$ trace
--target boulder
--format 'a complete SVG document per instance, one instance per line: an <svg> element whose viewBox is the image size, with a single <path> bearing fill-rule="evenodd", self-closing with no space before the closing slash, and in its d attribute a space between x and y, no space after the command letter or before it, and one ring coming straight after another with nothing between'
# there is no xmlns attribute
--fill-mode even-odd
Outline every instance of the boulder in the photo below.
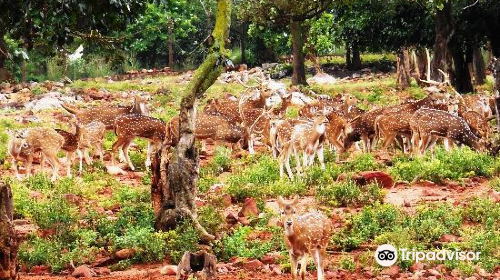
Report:
<svg viewBox="0 0 500 280"><path fill-rule="evenodd" d="M254 198L246 198L243 206L241 210L238 214L239 217L244 217L257 216L259 215L259 211L256 203Z"/></svg>
<svg viewBox="0 0 500 280"><path fill-rule="evenodd" d="M96 273L86 265L83 265L76 268L75 269L71 275L72 277L79 278L81 277L90 278L96 275Z"/></svg>
<svg viewBox="0 0 500 280"><path fill-rule="evenodd" d="M353 178L353 180L358 184L362 186L376 182L380 187L387 188L392 188L394 184L394 180L392 178L388 173L380 171L366 171L356 174Z"/></svg>

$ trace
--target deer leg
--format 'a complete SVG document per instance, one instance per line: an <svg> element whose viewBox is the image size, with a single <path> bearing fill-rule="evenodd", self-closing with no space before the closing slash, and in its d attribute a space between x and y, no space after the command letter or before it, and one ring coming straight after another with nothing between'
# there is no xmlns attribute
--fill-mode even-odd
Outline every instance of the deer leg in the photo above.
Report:
<svg viewBox="0 0 500 280"><path fill-rule="evenodd" d="M296 280L297 278L297 274L298 260L297 256L294 255L292 250L289 251L291 267L292 279Z"/></svg>
<svg viewBox="0 0 500 280"><path fill-rule="evenodd" d="M88 149L84 149L83 154L85 161L87 165L91 165L92 164L92 160L89 155L89 151Z"/></svg>
<svg viewBox="0 0 500 280"><path fill-rule="evenodd" d="M19 180L21 179L21 177L18 171L18 167L16 158L13 158L12 161L12 167L14 170L16 178Z"/></svg>
<svg viewBox="0 0 500 280"><path fill-rule="evenodd" d="M125 162L126 160L126 158L124 152L122 148L119 148L119 162Z"/></svg>
<svg viewBox="0 0 500 280"><path fill-rule="evenodd" d="M381 150L386 153L388 152L388 149L391 144L394 140L396 136L397 135L391 134L388 135L384 133L384 141Z"/></svg>
<svg viewBox="0 0 500 280"><path fill-rule="evenodd" d="M79 149L76 151L79 158L79 174L81 175L83 172L83 154L81 150Z"/></svg>
<svg viewBox="0 0 500 280"><path fill-rule="evenodd" d="M292 180L294 179L294 176L290 166L290 165L291 147L285 147L282 152L284 154L286 167L288 175L291 181Z"/></svg>
<svg viewBox="0 0 500 280"><path fill-rule="evenodd" d="M125 155L126 161L130 169L130 170L134 171L135 169L135 168L132 163L129 156L129 149L131 142L132 144L132 139L127 139L123 146L123 151Z"/></svg>
<svg viewBox="0 0 500 280"><path fill-rule="evenodd" d="M317 269L317 276L318 280L324 280L324 275L322 267L322 259L321 255L320 250L321 249L317 248L313 251L314 253L314 257L313 257L315 265Z"/></svg>
<svg viewBox="0 0 500 280"><path fill-rule="evenodd" d="M59 170L59 162L57 158L58 157L53 154L50 154L46 155L49 162L52 166L53 172L51 179L53 181L55 181L57 179Z"/></svg>
<svg viewBox="0 0 500 280"><path fill-rule="evenodd" d="M66 161L66 175L69 179L70 178L72 177L71 172L72 163L74 159L74 152L67 152Z"/></svg>
<svg viewBox="0 0 500 280"><path fill-rule="evenodd" d="M304 253L301 259L300 268L300 276L302 280L304 280L306 275L307 263L307 254Z"/></svg>
<svg viewBox="0 0 500 280"><path fill-rule="evenodd" d="M151 155L153 151L153 150L156 145L150 142L148 144L148 148L145 163L146 169L150 170L149 169L149 168L151 165ZM201 142L204 143L204 141Z"/></svg>
<svg viewBox="0 0 500 280"><path fill-rule="evenodd" d="M370 152L374 150L377 144L378 140L376 136L372 136L370 144Z"/></svg>
<svg viewBox="0 0 500 280"><path fill-rule="evenodd" d="M111 158L112 165L115 165L115 156L117 149L120 149L120 153L124 153L123 152L122 146L130 139L127 139L122 137L118 137L118 138L112 147ZM119 161L122 162L122 160ZM123 156L125 159L124 155ZM121 155L120 156L121 158Z"/></svg>
<svg viewBox="0 0 500 280"><path fill-rule="evenodd" d="M320 163L322 171L323 170L327 169L326 168L324 162L324 148L322 144L318 149L317 154L318 152L318 159Z"/></svg>
<svg viewBox="0 0 500 280"><path fill-rule="evenodd" d="M250 134L249 141L248 146L249 144L249 153L251 154L255 154L254 145L254 138L255 138L254 134Z"/></svg>
<svg viewBox="0 0 500 280"><path fill-rule="evenodd" d="M33 156L34 155L30 154L27 159L25 168L26 176L25 176L26 178L30 177L32 164L33 160ZM43 163L43 158L41 159L42 161Z"/></svg>

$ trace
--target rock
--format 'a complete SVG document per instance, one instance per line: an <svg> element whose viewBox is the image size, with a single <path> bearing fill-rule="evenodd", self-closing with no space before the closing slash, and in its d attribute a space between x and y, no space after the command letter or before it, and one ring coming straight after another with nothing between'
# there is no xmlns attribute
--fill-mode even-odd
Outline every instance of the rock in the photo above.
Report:
<svg viewBox="0 0 500 280"><path fill-rule="evenodd" d="M420 262L418 262L414 263L409 269L411 272L420 271L418 270L423 270L424 268L424 264Z"/></svg>
<svg viewBox="0 0 500 280"><path fill-rule="evenodd" d="M242 266L244 269L251 270L257 270L261 268L263 264L261 261L257 260L248 260L250 261L243 262Z"/></svg>
<svg viewBox="0 0 500 280"><path fill-rule="evenodd" d="M119 259L128 259L134 256L135 255L135 251L132 249L121 249L115 253L115 256Z"/></svg>
<svg viewBox="0 0 500 280"><path fill-rule="evenodd" d="M221 192L224 188L224 184L220 183L219 184L215 184L210 187L208 191L210 193L214 193L216 194Z"/></svg>
<svg viewBox="0 0 500 280"><path fill-rule="evenodd" d="M160 273L163 275L170 275L170 276L178 274L177 273L177 266L175 265L165 265L160 269Z"/></svg>
<svg viewBox="0 0 500 280"><path fill-rule="evenodd" d="M72 194L63 194L62 196L66 201L75 205L80 205L81 201L82 203L82 198L76 195Z"/></svg>
<svg viewBox="0 0 500 280"><path fill-rule="evenodd" d="M460 241L460 237L459 237L455 235L449 234L445 234L441 236L440 241L443 242L456 242Z"/></svg>
<svg viewBox="0 0 500 280"><path fill-rule="evenodd" d="M395 265L392 266L385 269L380 273L383 275L387 275L391 277L391 278L395 278L399 276L400 270L399 266Z"/></svg>
<svg viewBox="0 0 500 280"><path fill-rule="evenodd" d="M247 217L239 217L238 220L238 222L245 226L251 225L250 224L250 222Z"/></svg>
<svg viewBox="0 0 500 280"><path fill-rule="evenodd" d="M113 175L127 175L127 172L126 172L121 168L117 166L106 166L106 171L107 169L108 174Z"/></svg>
<svg viewBox="0 0 500 280"><path fill-rule="evenodd" d="M274 265L276 266L272 266L271 271L271 275L273 276L277 276L282 274L282 270L280 266L278 265Z"/></svg>
<svg viewBox="0 0 500 280"><path fill-rule="evenodd" d="M233 213L229 213L226 217L226 223L230 225L234 225L237 224L238 220L238 219Z"/></svg>
<svg viewBox="0 0 500 280"><path fill-rule="evenodd" d="M238 214L239 217L245 217L254 216L258 216L259 212L254 198L246 198L243 206L241 210Z"/></svg>
<svg viewBox="0 0 500 280"><path fill-rule="evenodd" d="M324 85L327 84L333 84L339 81L338 80L338 79L328 74L319 72L320 73L318 73L312 77L307 79L307 83L312 84Z"/></svg>
<svg viewBox="0 0 500 280"><path fill-rule="evenodd" d="M353 177L357 184L361 185L361 186L376 182L380 187L387 188L392 188L394 184L394 181L390 175L384 172L380 171L365 171L359 173Z"/></svg>
<svg viewBox="0 0 500 280"><path fill-rule="evenodd" d="M36 199L34 200L38 200L43 199L44 196L43 193L36 191L31 191L29 194L30 197Z"/></svg>
<svg viewBox="0 0 500 280"><path fill-rule="evenodd" d="M427 276L433 276L437 278L440 278L441 277L441 273L438 270L434 269L427 269L424 275Z"/></svg>
<svg viewBox="0 0 500 280"><path fill-rule="evenodd" d="M79 278L81 277L90 278L96 275L96 273L86 265L83 265L76 268L75 269L71 275L72 277Z"/></svg>
<svg viewBox="0 0 500 280"><path fill-rule="evenodd" d="M106 276L111 274L111 270L109 268L105 267L97 267L99 268L94 268L95 273L99 276Z"/></svg>
<svg viewBox="0 0 500 280"><path fill-rule="evenodd" d="M33 266L30 271L30 273L37 274L42 274L49 273L50 269L48 266L44 265L40 265L36 266Z"/></svg>
<svg viewBox="0 0 500 280"><path fill-rule="evenodd" d="M278 263L278 262L282 257L280 253L278 252L272 252L267 254L262 258L262 262L265 264L274 264Z"/></svg>
<svg viewBox="0 0 500 280"><path fill-rule="evenodd" d="M226 193L224 194L223 194L221 198L223 206L227 207L226 208L232 205L232 199L230 195Z"/></svg>
<svg viewBox="0 0 500 280"><path fill-rule="evenodd" d="M197 208L199 208L205 205L207 201L198 197L196 197L195 200L195 204Z"/></svg>
<svg viewBox="0 0 500 280"><path fill-rule="evenodd" d="M451 276L456 277L460 277L461 273L460 270L456 269L453 269L450 273Z"/></svg>

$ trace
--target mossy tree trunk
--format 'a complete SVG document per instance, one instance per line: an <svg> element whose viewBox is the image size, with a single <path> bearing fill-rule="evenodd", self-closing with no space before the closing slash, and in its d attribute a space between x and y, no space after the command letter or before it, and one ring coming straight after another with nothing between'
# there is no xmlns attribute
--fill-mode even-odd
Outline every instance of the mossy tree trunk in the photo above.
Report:
<svg viewBox="0 0 500 280"><path fill-rule="evenodd" d="M402 47L398 50L397 55L397 86L402 89L405 89L409 87L411 82L410 67L408 52L406 48Z"/></svg>
<svg viewBox="0 0 500 280"><path fill-rule="evenodd" d="M0 279L4 280L7 279L16 279L17 273L16 267L17 259L18 242L12 221L13 215L13 204L10 186L0 181Z"/></svg>
<svg viewBox="0 0 500 280"><path fill-rule="evenodd" d="M179 139L174 151L170 153L169 137L166 137L161 153L161 157L157 157L153 166L154 172L152 186L153 205L156 215L156 229L167 230L176 227L179 222L185 219L190 219L199 232L202 240L206 242L214 239L214 236L207 233L197 220L196 210L194 201L196 196L199 165L199 157L197 149L195 148L194 123L196 116L195 104L197 99L202 98L207 89L216 81L223 69L223 64L227 59L229 53L226 47L231 19L231 12L232 0L218 0L218 12L214 29L212 33L213 43L205 60L195 72L182 99L179 120L180 124Z"/></svg>

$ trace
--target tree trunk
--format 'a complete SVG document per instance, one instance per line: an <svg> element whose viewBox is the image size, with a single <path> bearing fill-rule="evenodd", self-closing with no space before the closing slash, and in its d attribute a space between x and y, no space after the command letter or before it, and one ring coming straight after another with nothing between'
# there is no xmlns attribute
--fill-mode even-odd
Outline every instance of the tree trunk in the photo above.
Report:
<svg viewBox="0 0 500 280"><path fill-rule="evenodd" d="M173 22L171 21L169 21L167 29L168 33L168 67L173 68L174 60L174 51L173 47L174 41L173 28Z"/></svg>
<svg viewBox="0 0 500 280"><path fill-rule="evenodd" d="M214 39L207 58L196 71L181 101L180 118L179 117L180 126L179 130L180 138L173 153L170 153L170 139L166 136L161 152L161 157L157 155L153 166L154 172L152 186L153 207L156 215L156 228L162 230L168 230L176 227L179 222L187 218L191 221L200 234L201 240L205 242L212 241L215 237L207 233L197 220L196 210L194 202L197 190L196 185L198 177L199 161L198 151L195 147L194 128L194 121L196 117L195 104L197 99L202 98L207 89L216 81L223 69L223 62L227 61L229 54L225 47L228 38L229 28L231 21L231 0L218 0L218 12L214 29L212 35Z"/></svg>
<svg viewBox="0 0 500 280"><path fill-rule="evenodd" d="M408 88L409 87L411 82L410 75L410 66L408 52L405 47L401 47L397 54L397 86L402 89Z"/></svg>
<svg viewBox="0 0 500 280"><path fill-rule="evenodd" d="M7 50L6 43L4 38L4 34L0 33L0 68L4 68L5 62L5 61L7 58L8 51Z"/></svg>
<svg viewBox="0 0 500 280"><path fill-rule="evenodd" d="M417 83L419 83L421 78L421 74L419 62L417 54L417 50L413 50L409 52L410 69L410 73L411 77L413 77Z"/></svg>
<svg viewBox="0 0 500 280"><path fill-rule="evenodd" d="M10 186L0 181L0 280L12 279L16 279L17 273L16 266L17 260L18 240L12 223L13 215L13 204Z"/></svg>
<svg viewBox="0 0 500 280"><path fill-rule="evenodd" d="M477 47L476 46L473 50L473 68L476 84L481 85L485 84L486 80L485 64L481 48Z"/></svg>
<svg viewBox="0 0 500 280"><path fill-rule="evenodd" d="M247 46L248 30L248 22L247 24L246 22L241 24L241 32L240 43L241 55L241 59L240 63L245 64L247 64L246 50Z"/></svg>
<svg viewBox="0 0 500 280"><path fill-rule="evenodd" d="M307 85L306 78L305 58L304 54L304 50L303 50L305 42L305 38L304 29L301 22L295 21L291 21L290 25L292 40L293 64L292 85Z"/></svg>
<svg viewBox="0 0 500 280"><path fill-rule="evenodd" d="M351 48L348 42L346 42L345 51L347 52L345 53L346 67L348 69L352 69L352 63L351 52Z"/></svg>
<svg viewBox="0 0 500 280"><path fill-rule="evenodd" d="M432 62L431 73L431 79L439 82L443 81L443 78L439 71L439 69L445 72L448 72L447 66L450 65L449 58L449 51L448 44L452 31L451 1L445 1L444 4L443 9L436 12L436 16L435 29L436 34L434 48L434 57Z"/></svg>
<svg viewBox="0 0 500 280"><path fill-rule="evenodd" d="M350 71L351 70L360 70L362 66L361 61L360 52L358 47L357 44L353 43L352 48L352 62Z"/></svg>
<svg viewBox="0 0 500 280"><path fill-rule="evenodd" d="M453 75L450 77L452 84L459 93L472 93L473 91L471 76L468 65L468 60L471 60L471 58L464 57L465 55L463 50L457 49L459 44L455 44L457 47L451 48L453 58L453 62L454 68Z"/></svg>

